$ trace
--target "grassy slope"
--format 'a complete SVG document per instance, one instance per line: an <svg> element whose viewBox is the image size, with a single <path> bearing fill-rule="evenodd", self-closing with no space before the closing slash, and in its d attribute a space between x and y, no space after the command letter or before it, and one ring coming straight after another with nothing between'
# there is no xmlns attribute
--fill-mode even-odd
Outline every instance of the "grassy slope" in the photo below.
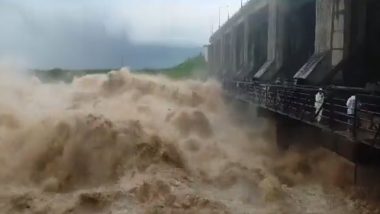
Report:
<svg viewBox="0 0 380 214"><path fill-rule="evenodd" d="M134 71L137 73L141 72L146 73L159 74L163 74L169 77L174 79L193 78L202 79L206 77L207 73L207 68L205 58L201 55L199 55L188 59L182 63L174 67L165 69L147 69ZM87 70L67 70L56 68L57 69L45 70L33 70L34 73L38 78L44 82L56 82L60 81L67 82L71 82L75 77L79 77L88 74L95 74L108 73L111 69Z"/></svg>
<svg viewBox="0 0 380 214"><path fill-rule="evenodd" d="M73 78L83 76L89 74L100 74L107 73L112 69L104 69L84 70L67 70L56 68L55 69L47 70L34 70L33 73L43 82L57 82L62 81L67 83L72 82Z"/></svg>
<svg viewBox="0 0 380 214"><path fill-rule="evenodd" d="M161 72L169 77L176 79L187 78L202 78L206 77L207 71L206 61L202 55L198 55L198 56L191 58L180 64L172 68L166 69L165 69Z"/></svg>

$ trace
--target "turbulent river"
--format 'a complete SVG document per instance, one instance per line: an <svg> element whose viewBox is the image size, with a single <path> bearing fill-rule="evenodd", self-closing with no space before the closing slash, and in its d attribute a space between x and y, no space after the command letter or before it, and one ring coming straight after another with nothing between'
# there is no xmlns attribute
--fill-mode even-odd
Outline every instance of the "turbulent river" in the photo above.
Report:
<svg viewBox="0 0 380 214"><path fill-rule="evenodd" d="M174 81L158 76L132 74L125 69L102 75L90 75L75 79L71 84L43 84L35 78L14 76L4 72L0 73L0 205L1 213L145 213L214 213L309 214L326 213L338 214L359 213L375 213L367 204L353 196L349 188L351 175L347 172L348 164L326 151L319 149L310 151L300 148L292 148L288 151L279 151L273 143L274 132L270 122L251 115L249 121L239 114L223 98L220 85L213 81L201 82L192 80Z"/></svg>

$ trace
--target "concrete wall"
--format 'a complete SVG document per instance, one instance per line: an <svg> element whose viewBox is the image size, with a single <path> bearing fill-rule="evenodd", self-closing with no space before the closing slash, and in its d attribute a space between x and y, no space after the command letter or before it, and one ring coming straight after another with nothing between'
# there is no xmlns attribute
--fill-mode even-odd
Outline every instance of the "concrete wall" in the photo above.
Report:
<svg viewBox="0 0 380 214"><path fill-rule="evenodd" d="M244 65L245 56L244 58L245 52L244 53L245 49L244 47L245 45L245 41L244 37L245 35L244 26L244 20L236 27L235 34L235 47L234 51L235 51L234 57L235 61L235 71L236 69L237 73L241 73Z"/></svg>
<svg viewBox="0 0 380 214"><path fill-rule="evenodd" d="M284 47L284 24L285 6L282 1L276 0L269 0L268 30L268 39L267 56L267 60L265 63L254 76L257 79L261 79L265 81L271 80L276 74L276 73L281 67L283 63L284 53L283 49Z"/></svg>
<svg viewBox="0 0 380 214"><path fill-rule="evenodd" d="M250 77L264 81L274 81L275 77L283 76L287 78L299 79L308 84L323 84L327 79L337 75L339 69L334 69L344 63L344 59L348 59L354 50L360 47L365 40L366 24L366 7L367 1L349 0L307 0L303 1L283 0L252 0L211 36L210 41L210 48L214 48L212 61L214 72L222 76L226 75L236 79ZM305 50L301 50L298 54L294 52L294 46L301 45L306 38L296 38L302 35L303 29L311 25L316 25L313 34L316 38L311 43L313 50L305 59L297 60L303 58ZM302 16L310 16L302 12L302 7L307 4L315 4L315 23L305 24ZM257 51L257 47L264 42L257 37L260 30L267 34L266 51ZM266 55L266 62L262 65L258 65L259 55ZM269 8L266 17L259 17L260 11L265 7ZM268 28L258 27L263 19L268 23ZM299 18L292 18L295 13L301 14ZM341 79L343 79L346 74L342 72ZM216 48L218 43L220 41L220 48ZM301 44L293 44L299 42Z"/></svg>
<svg viewBox="0 0 380 214"><path fill-rule="evenodd" d="M233 16L210 37L210 48L214 47L213 44L217 44L221 40L220 48L215 48L215 50L219 49L221 53L214 51L211 58L215 61L209 63L213 64L212 68L214 73L221 78L229 77L230 78L241 75L250 70L249 68L252 67L252 59L249 59L248 54L249 50L249 34L254 24L249 18L253 14L264 7L268 4L267 0L255 0L249 2Z"/></svg>
<svg viewBox="0 0 380 214"><path fill-rule="evenodd" d="M349 21L350 1L344 0L317 0L317 11L316 29L315 50L315 54L320 54L331 51L331 66L335 66L342 60L345 53L345 49L347 49L347 46L345 46L345 36L346 27L348 27L346 22Z"/></svg>
<svg viewBox="0 0 380 214"><path fill-rule="evenodd" d="M354 47L363 42L365 29L362 28L365 26L365 9L366 1L359 2L355 0L317 0L316 15L316 27L315 50L314 54L310 59L307 66L300 70L294 77L295 78L303 79L308 84L326 84L328 80L333 78L335 76L339 78L334 81L343 82L343 75L337 76L338 69L334 70L335 67L343 63L343 60L349 58ZM354 38L350 35L354 27L357 29ZM352 16L353 12L358 15L353 18ZM321 57L320 61L316 61L317 57ZM353 21L355 21L355 27L353 25ZM354 8L352 4L355 2Z"/></svg>

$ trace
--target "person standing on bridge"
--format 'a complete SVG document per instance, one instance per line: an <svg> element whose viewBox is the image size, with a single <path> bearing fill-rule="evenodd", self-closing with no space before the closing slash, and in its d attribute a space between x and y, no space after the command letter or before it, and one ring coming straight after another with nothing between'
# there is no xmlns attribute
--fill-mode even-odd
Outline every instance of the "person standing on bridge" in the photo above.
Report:
<svg viewBox="0 0 380 214"><path fill-rule="evenodd" d="M351 131L355 129L355 128L360 126L360 120L356 120L357 124L355 124L355 115L356 107L358 107L358 110L361 106L361 104L360 102L356 100L356 96L355 95L351 95L353 96L349 97L346 103L347 108L347 112L349 125L351 127ZM357 127L354 127L355 126Z"/></svg>
<svg viewBox="0 0 380 214"><path fill-rule="evenodd" d="M321 121L323 112L324 94L323 89L321 88L320 87L316 95L315 96L315 113L316 119L318 123Z"/></svg>

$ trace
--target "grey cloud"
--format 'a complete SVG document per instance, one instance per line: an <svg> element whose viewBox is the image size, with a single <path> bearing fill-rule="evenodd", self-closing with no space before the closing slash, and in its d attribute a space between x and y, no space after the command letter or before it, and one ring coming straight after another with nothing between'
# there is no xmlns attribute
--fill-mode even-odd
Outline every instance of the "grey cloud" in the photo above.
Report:
<svg viewBox="0 0 380 214"><path fill-rule="evenodd" d="M23 4L19 1L12 2L4 0L2 4L0 1L0 12L0 28L3 32L0 38L0 57L16 56L30 61L32 67L41 68L50 68L54 67L71 68L112 68L119 67L123 64L134 68L153 67L166 67L178 63L188 57L196 54L200 52L201 48L197 47L184 47L166 46L158 44L135 44L128 38L128 34L129 29L127 25L122 26L118 25L114 26L109 24L107 15L101 10L83 7L65 8L53 7L50 11L45 9L38 9L37 5Z"/></svg>

